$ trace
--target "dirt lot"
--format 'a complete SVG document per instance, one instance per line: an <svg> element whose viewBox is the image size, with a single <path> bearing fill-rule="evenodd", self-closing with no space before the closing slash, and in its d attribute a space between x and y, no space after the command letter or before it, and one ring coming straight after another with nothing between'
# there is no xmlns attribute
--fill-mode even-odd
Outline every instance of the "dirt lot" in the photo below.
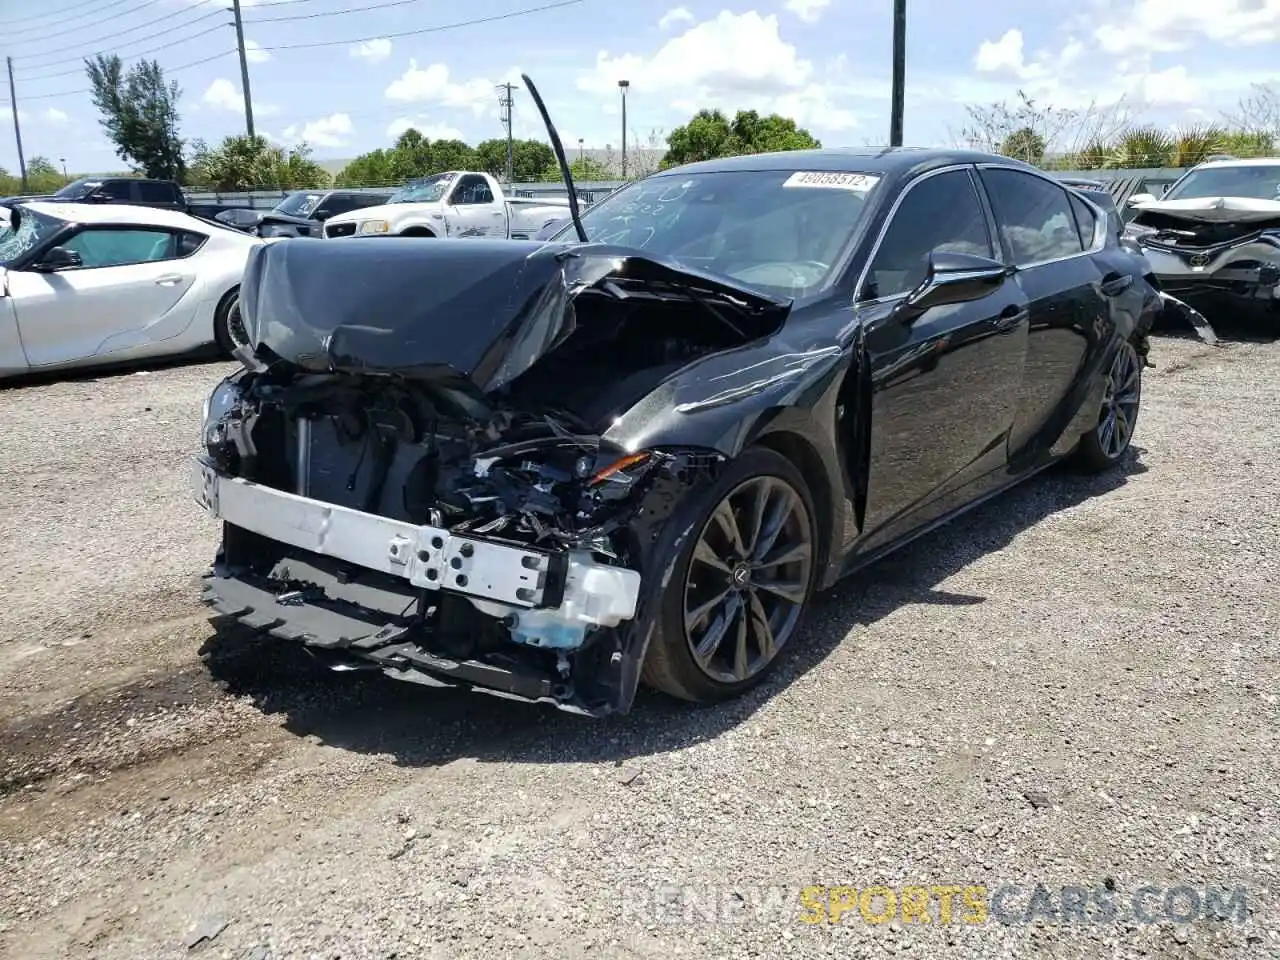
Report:
<svg viewBox="0 0 1280 960"><path fill-rule="evenodd" d="M193 581L213 551L215 529L185 494L184 459L195 443L202 397L229 365L203 365L0 391L0 932L0 955L16 958L648 957L913 956L925 958L1280 957L1280 369L1280 344L1236 343L1217 350L1187 339L1157 340L1133 460L1120 475L1086 481L1056 469L904 551L821 599L800 652L767 688L732 706L699 710L649 694L629 717L601 723L494 699L321 671L295 649L208 626ZM803 924L802 886L984 886L991 901L986 923L960 908L943 924L937 896L928 923L870 923L856 907L838 923ZM1120 906L1118 919L1082 924L1063 914L1024 921L1037 882L1063 907L1063 886L1103 887ZM1176 888L1245 890L1228 920L1205 920ZM690 909L659 904L663 885L679 885ZM998 911L994 891L1011 883L1022 890ZM1144 883L1148 918L1128 915ZM882 917L884 897L862 904Z"/></svg>

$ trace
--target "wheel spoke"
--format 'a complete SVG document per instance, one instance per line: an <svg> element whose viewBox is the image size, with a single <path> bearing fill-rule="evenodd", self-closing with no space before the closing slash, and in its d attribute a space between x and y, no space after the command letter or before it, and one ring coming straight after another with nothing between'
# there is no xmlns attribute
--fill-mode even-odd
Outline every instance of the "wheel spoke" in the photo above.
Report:
<svg viewBox="0 0 1280 960"><path fill-rule="evenodd" d="M757 588L794 604L801 604L805 601L806 581L782 580L760 580L754 581Z"/></svg>
<svg viewBox="0 0 1280 960"><path fill-rule="evenodd" d="M743 605L739 602L736 612L737 631L734 656L733 675L736 680L746 680L751 674L747 648L748 630L748 619Z"/></svg>
<svg viewBox="0 0 1280 960"><path fill-rule="evenodd" d="M756 590L751 590L749 597L749 604L751 624L760 656L765 660L772 658L776 651L776 644L773 632L772 625Z"/></svg>
<svg viewBox="0 0 1280 960"><path fill-rule="evenodd" d="M744 556L755 556L765 522L765 514L775 487L773 481L768 477L760 479L756 486L756 490L751 507L750 521L745 542Z"/></svg>
<svg viewBox="0 0 1280 960"><path fill-rule="evenodd" d="M783 488L768 513L765 522L765 526L761 537L755 545L755 551L750 555L755 559L768 555L784 528L795 506L794 494L788 489Z"/></svg>
<svg viewBox="0 0 1280 960"><path fill-rule="evenodd" d="M731 589L725 588L716 594L713 598L694 609L686 612L686 624L689 629L695 628L700 624L718 607L725 603L731 597L732 593Z"/></svg>
<svg viewBox="0 0 1280 960"><path fill-rule="evenodd" d="M811 545L807 542L799 542L782 547L782 549L765 557L754 564L755 570L764 570L809 559L812 554Z"/></svg>
<svg viewBox="0 0 1280 960"><path fill-rule="evenodd" d="M706 666L712 659L723 643L728 632L741 608L741 602L735 593L723 603L719 616L709 627L695 648L695 657Z"/></svg>
<svg viewBox="0 0 1280 960"><path fill-rule="evenodd" d="M714 520L729 539L731 548L737 556L745 556L745 550L738 522L728 498L726 498L717 507L712 516Z"/></svg>
<svg viewBox="0 0 1280 960"><path fill-rule="evenodd" d="M732 576L732 571L729 565L720 557L714 551L705 540L700 539L695 547L693 559L698 562L728 576Z"/></svg>

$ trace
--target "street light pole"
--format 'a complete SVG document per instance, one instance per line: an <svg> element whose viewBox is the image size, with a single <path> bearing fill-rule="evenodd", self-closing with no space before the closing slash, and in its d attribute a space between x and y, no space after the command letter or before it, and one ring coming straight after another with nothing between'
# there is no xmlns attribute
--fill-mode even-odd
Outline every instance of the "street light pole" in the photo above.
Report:
<svg viewBox="0 0 1280 960"><path fill-rule="evenodd" d="M618 85L620 89L621 99L622 132L621 149L621 171L623 180L627 179L627 128L626 97L629 86L629 80L619 80Z"/></svg>
<svg viewBox="0 0 1280 960"><path fill-rule="evenodd" d="M891 109L890 146L899 147L903 146L905 67L906 20L906 0L894 0L893 15L892 80Z"/></svg>

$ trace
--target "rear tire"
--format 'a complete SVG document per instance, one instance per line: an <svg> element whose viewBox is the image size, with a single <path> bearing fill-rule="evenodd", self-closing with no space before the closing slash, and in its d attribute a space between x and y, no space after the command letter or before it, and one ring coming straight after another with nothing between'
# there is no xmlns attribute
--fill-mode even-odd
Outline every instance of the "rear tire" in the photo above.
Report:
<svg viewBox="0 0 1280 960"><path fill-rule="evenodd" d="M791 461L774 451L759 447L746 450L701 497L672 522L688 532L672 562L659 558L655 570L672 570L668 585L658 604L657 625L642 672L643 682L674 697L696 702L718 702L736 697L763 681L774 670L784 650L800 628L818 576L818 533L815 507L803 476Z"/></svg>
<svg viewBox="0 0 1280 960"><path fill-rule="evenodd" d="M1107 373L1104 397L1097 426L1082 438L1075 452L1075 461L1083 471L1095 473L1110 469L1122 460L1129 450L1137 424L1141 400L1141 382L1144 359L1132 342L1127 340L1122 343Z"/></svg>
<svg viewBox="0 0 1280 960"><path fill-rule="evenodd" d="M215 313L214 328L214 339L220 353L227 357L232 357L234 349L240 345L248 345L248 338L240 308L238 287L228 292L220 302Z"/></svg>

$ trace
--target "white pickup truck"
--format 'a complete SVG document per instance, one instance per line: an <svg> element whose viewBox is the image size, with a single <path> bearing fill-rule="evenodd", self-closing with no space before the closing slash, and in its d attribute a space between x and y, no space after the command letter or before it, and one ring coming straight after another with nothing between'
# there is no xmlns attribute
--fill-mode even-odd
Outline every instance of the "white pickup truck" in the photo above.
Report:
<svg viewBox="0 0 1280 960"><path fill-rule="evenodd" d="M324 238L377 235L452 238L493 237L530 240L550 223L568 215L568 199L536 199L507 197L496 179L485 173L452 171L416 180L397 191L385 205L367 207L331 217L324 224Z"/></svg>

